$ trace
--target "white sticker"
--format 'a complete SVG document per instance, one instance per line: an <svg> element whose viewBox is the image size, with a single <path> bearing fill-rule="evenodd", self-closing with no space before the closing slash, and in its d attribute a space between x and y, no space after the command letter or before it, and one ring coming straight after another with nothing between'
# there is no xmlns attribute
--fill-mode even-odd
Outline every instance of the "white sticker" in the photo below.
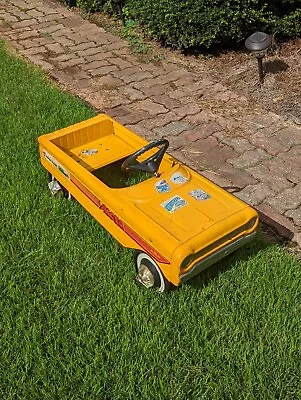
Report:
<svg viewBox="0 0 301 400"><path fill-rule="evenodd" d="M170 180L175 184L182 184L188 181L188 180L182 173L176 172L171 176Z"/></svg>
<svg viewBox="0 0 301 400"><path fill-rule="evenodd" d="M83 150L82 149L81 154L87 156L93 155L99 152L98 151L97 149L85 149L87 150Z"/></svg>
<svg viewBox="0 0 301 400"><path fill-rule="evenodd" d="M171 190L169 185L165 179L161 179L163 180L158 181L155 185L157 192L161 193L165 193L170 191Z"/></svg>
<svg viewBox="0 0 301 400"><path fill-rule="evenodd" d="M169 213L172 213L181 208L188 204L187 203L184 199L177 195L162 203L161 202L161 206L165 208Z"/></svg>
<svg viewBox="0 0 301 400"><path fill-rule="evenodd" d="M188 193L192 196L192 197L199 201L203 201L209 199L210 199L210 195L209 195L204 191L201 189L195 189Z"/></svg>

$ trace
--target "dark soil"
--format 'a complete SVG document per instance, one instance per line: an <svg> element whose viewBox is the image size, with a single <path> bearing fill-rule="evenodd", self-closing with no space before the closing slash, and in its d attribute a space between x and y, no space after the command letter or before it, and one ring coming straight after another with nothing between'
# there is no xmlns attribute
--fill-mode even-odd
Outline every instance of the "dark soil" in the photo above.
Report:
<svg viewBox="0 0 301 400"><path fill-rule="evenodd" d="M260 87L258 84L258 77L257 60L251 55L245 51L237 52L229 52L216 57L207 58L204 62L215 72L212 73L219 81L230 89L253 99L263 107L268 110L290 118L297 124L301 124L301 38L284 43L273 45L264 60L264 69L265 75L264 82Z"/></svg>

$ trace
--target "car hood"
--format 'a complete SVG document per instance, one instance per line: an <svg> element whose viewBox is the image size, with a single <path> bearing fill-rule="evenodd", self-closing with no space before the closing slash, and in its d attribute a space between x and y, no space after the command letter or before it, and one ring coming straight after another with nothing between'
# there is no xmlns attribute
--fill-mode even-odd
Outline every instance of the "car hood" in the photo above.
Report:
<svg viewBox="0 0 301 400"><path fill-rule="evenodd" d="M227 220L227 226L229 223L229 218L240 212L247 205L228 193L197 173L182 169L181 172L173 173L154 179L147 183L147 187L148 196L138 199L137 195L134 204L139 210L150 218L180 242L186 241L217 223Z"/></svg>

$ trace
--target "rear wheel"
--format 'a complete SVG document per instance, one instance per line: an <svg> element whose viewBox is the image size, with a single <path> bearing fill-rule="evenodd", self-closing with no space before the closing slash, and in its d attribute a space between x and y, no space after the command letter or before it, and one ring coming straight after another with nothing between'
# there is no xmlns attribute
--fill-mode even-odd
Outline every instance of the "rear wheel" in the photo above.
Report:
<svg viewBox="0 0 301 400"><path fill-rule="evenodd" d="M71 199L71 193L59 182L57 180L51 173L48 173L48 187L52 195L58 197L63 197L69 200Z"/></svg>
<svg viewBox="0 0 301 400"><path fill-rule="evenodd" d="M156 263L149 255L143 252L137 252L135 256L135 262L136 266L137 278L138 282L147 288L153 288L160 292L167 292L170 288L170 283L167 281L158 265Z"/></svg>

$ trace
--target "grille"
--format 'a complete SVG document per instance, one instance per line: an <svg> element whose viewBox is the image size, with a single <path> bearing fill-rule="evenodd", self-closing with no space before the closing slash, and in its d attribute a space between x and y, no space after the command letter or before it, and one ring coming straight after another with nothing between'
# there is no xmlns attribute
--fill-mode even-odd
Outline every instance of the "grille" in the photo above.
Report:
<svg viewBox="0 0 301 400"><path fill-rule="evenodd" d="M181 264L181 269L185 270L187 268L193 263L197 260L201 259L205 256L217 250L242 236L246 231L250 231L257 223L257 218L252 218L249 222L236 229L219 239L197 252L186 257Z"/></svg>

